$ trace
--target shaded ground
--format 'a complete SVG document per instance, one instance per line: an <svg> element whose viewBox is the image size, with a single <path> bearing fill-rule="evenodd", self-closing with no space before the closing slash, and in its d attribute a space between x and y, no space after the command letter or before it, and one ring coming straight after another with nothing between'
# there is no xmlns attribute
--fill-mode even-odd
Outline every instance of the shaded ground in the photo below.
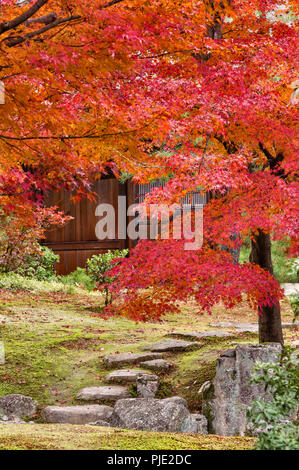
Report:
<svg viewBox="0 0 299 470"><path fill-rule="evenodd" d="M245 322L256 321L256 314L244 304L228 312L220 305L214 308L213 316L196 314L194 305L183 306L179 315L168 316L162 323L137 324L132 321L121 318L105 320L98 316L101 302L97 293L41 293L37 294L0 291L0 340L5 341L6 363L0 366L0 396L11 393L21 393L35 398L41 406L79 404L75 398L78 391L84 387L104 384L109 370L103 367L101 359L105 354L121 352L140 352L139 347L164 339L165 334L174 331L202 331L210 328L208 323L218 321L240 321ZM76 434L75 426L55 427L55 425L38 427L31 425L1 425L0 430L0 448L30 446L27 448L71 448L73 439L77 448L171 449L198 448L199 437L173 436L166 435L165 440L160 440L155 433L138 433L115 430L102 430L83 427L86 437ZM199 350L182 353L168 353L163 356L175 363L176 367L168 376L164 376L158 393L159 398L174 395L180 395L187 399L190 411L200 411L201 404L198 390L201 384L214 376L216 360L222 350L247 342L257 342L257 335L237 333L231 338L206 338L201 341L202 346ZM238 442L228 438L227 442L221 438L200 436L202 445L230 445L229 442ZM283 304L283 321L291 321L294 316L286 300ZM298 339L297 331L284 330L286 343ZM108 432L120 439L118 445L106 437ZM134 385L130 394L135 395ZM40 421L39 413L34 420Z"/></svg>

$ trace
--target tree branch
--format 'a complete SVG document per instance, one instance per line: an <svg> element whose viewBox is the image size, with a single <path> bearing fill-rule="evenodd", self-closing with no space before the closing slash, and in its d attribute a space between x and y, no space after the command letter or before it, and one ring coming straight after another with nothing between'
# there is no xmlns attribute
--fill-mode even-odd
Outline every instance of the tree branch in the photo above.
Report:
<svg viewBox="0 0 299 470"><path fill-rule="evenodd" d="M24 24L27 26L29 26L32 24L39 24L39 23L47 25L53 22L57 19L57 17L56 13L53 12L46 15L40 17L27 20Z"/></svg>
<svg viewBox="0 0 299 470"><path fill-rule="evenodd" d="M123 2L125 0L112 0L108 2L109 3L104 4L102 8L107 8L119 3Z"/></svg>
<svg viewBox="0 0 299 470"><path fill-rule="evenodd" d="M6 22L0 24L0 35L10 30L15 28L23 23L30 18L48 2L48 0L37 0L35 4L25 12L19 16L10 21Z"/></svg>
<svg viewBox="0 0 299 470"><path fill-rule="evenodd" d="M39 36L44 33L62 24L76 20L80 20L81 19L81 15L75 15L73 16L57 19L49 24L40 29L39 30L28 33L23 36L15 37L9 37L4 40L7 42L7 47L13 47L20 44L24 42L28 39L32 39L34 37Z"/></svg>

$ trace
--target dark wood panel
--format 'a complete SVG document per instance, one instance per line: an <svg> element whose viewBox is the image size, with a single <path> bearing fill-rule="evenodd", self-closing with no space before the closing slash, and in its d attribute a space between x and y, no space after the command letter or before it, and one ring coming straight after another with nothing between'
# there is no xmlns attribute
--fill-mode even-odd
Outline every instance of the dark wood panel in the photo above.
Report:
<svg viewBox="0 0 299 470"><path fill-rule="evenodd" d="M114 238L102 240L98 240L96 236L95 229L97 223L99 219L95 214L96 208L98 204L103 203L111 204L114 208L116 216L116 228L117 230L118 212L118 195L127 195L127 184L121 184L115 179L103 179L95 182L91 190L96 193L95 200L83 199L79 202L75 203L71 200L71 193L67 191L54 192L47 194L46 199L46 206L58 206L61 211L74 218L63 227L48 231L46 235L46 239L43 243L60 256L60 261L57 265L57 272L60 274L67 274L73 271L78 267L84 267L88 258L95 254L103 253L110 249L123 249L127 247L127 239L119 240Z"/></svg>

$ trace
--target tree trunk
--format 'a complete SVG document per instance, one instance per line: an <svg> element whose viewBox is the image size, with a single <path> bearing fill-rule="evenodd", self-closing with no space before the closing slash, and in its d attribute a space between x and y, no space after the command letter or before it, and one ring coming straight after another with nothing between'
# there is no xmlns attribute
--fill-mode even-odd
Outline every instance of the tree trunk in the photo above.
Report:
<svg viewBox="0 0 299 470"><path fill-rule="evenodd" d="M278 342L283 344L283 339L280 308L279 302L277 300L277 305L263 307L259 313L259 343L270 342ZM273 267L271 255L271 242L270 235L259 230L258 234L252 242L252 247L250 257L250 262L258 265L273 275Z"/></svg>

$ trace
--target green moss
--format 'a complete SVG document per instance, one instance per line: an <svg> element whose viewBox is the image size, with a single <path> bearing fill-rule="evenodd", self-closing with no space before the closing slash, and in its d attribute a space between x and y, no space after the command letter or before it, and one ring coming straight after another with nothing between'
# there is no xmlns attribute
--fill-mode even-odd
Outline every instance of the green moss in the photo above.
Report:
<svg viewBox="0 0 299 470"><path fill-rule="evenodd" d="M113 318L106 321L95 313L103 301L97 294L76 291L76 295L60 292L35 294L4 291L0 291L0 340L5 343L6 365L0 365L0 396L11 393L20 393L31 396L39 402L40 406L81 404L76 399L77 392L84 387L104 384L106 376L110 369L103 366L103 356L110 353L141 352L140 347L165 339L165 335L171 331L197 331L208 328L209 317L201 317L194 313L191 306L172 316L167 316L163 322L136 323L124 318ZM198 394L200 385L214 376L216 359L222 351L231 347L233 343L256 340L256 335L243 335L229 338L207 338L202 340L200 349L183 353L169 353L162 356L175 364L175 368L168 374L160 374L161 384L158 393L159 399L176 394L185 398L191 411L200 411L202 398ZM164 436L160 444L160 435L146 433L143 444L143 433L137 434L118 431L113 431L112 436L121 436L119 447L125 449L150 448L157 449L164 445L168 448L180 449L182 444L189 448L200 445L204 448L225 445L214 437L211 444L208 438L188 437L186 435ZM81 440L81 436L75 436L75 428L59 428L37 427L42 431L40 448L70 448L74 441L75 448L115 448L103 432L91 428L89 432L91 443ZM5 437L5 448L39 448L38 438L39 432L34 431L35 427L12 428L9 424ZM133 386L129 387L133 397L137 394ZM234 444L241 445L242 441L234 440ZM79 430L83 433L87 432L85 427ZM8 429L15 429L12 434ZM38 415L35 420L40 421Z"/></svg>
<svg viewBox="0 0 299 470"><path fill-rule="evenodd" d="M194 450L234 450L232 449L245 450L252 449L254 442L253 438L243 437L218 437L220 436L151 432L126 430L88 426L68 425L59 425L0 425L0 449L5 450L29 450L33 449L38 450L61 450L65 449L84 450Z"/></svg>

